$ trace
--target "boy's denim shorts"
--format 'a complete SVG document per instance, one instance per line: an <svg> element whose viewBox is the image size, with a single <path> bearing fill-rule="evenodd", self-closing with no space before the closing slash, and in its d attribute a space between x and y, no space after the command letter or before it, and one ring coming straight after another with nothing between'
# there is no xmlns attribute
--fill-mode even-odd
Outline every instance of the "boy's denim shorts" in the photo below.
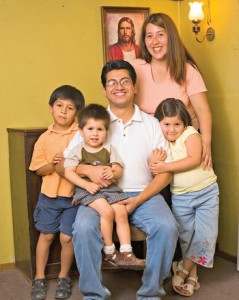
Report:
<svg viewBox="0 0 239 300"><path fill-rule="evenodd" d="M72 198L64 197L49 198L44 194L40 193L38 200L38 202L33 215L36 229L41 232L45 233L49 233L53 234L59 232L72 237L72 224L74 223L76 214L79 206L72 205Z"/></svg>

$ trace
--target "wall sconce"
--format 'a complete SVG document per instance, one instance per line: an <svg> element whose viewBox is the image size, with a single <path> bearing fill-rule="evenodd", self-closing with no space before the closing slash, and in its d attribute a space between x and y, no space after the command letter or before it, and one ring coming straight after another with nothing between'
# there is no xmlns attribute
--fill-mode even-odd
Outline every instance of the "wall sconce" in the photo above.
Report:
<svg viewBox="0 0 239 300"><path fill-rule="evenodd" d="M211 23L210 4L210 0L208 0L208 10L207 23L209 27L208 28L205 35L203 37L201 41L198 37L198 33L200 32L200 28L199 24L204 18L204 14L202 8L202 7L204 3L202 2L191 2L189 3L190 9L189 14L188 16L190 21L192 21L194 25L193 27L193 31L195 34L196 40L201 43L204 41L205 37L206 37L208 41L213 41L215 37L215 32L213 28L211 27Z"/></svg>

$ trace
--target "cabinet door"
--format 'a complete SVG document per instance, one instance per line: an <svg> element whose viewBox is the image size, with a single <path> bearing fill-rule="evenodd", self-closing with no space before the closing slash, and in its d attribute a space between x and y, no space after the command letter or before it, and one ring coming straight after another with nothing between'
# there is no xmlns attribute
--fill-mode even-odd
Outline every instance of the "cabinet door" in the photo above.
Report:
<svg viewBox="0 0 239 300"><path fill-rule="evenodd" d="M36 247L39 233L35 228L33 218L33 213L38 200L38 196L40 192L41 184L41 177L37 176L34 172L30 171L29 167L35 143L39 137L46 129L8 129L9 137L9 155L10 171L11 193L13 218L14 240L15 256L16 266L22 270L30 279L34 278L36 271ZM46 276L49 278L57 277L60 269L60 249L59 236L58 233L51 247L50 253L46 269Z"/></svg>
<svg viewBox="0 0 239 300"><path fill-rule="evenodd" d="M25 133L25 161L26 179L27 191L28 213L29 225L30 231L31 249L32 265L33 277L35 276L36 270L36 249L37 241L39 236L39 232L35 228L33 217L33 215L38 199L41 187L41 177L36 175L35 172L29 170L29 166L30 164L35 143L39 137L45 130L37 132L29 132L29 131ZM59 234L56 234L56 238L54 240L50 250L48 261L46 268L46 278L56 278L60 270L60 252L61 248L59 240Z"/></svg>

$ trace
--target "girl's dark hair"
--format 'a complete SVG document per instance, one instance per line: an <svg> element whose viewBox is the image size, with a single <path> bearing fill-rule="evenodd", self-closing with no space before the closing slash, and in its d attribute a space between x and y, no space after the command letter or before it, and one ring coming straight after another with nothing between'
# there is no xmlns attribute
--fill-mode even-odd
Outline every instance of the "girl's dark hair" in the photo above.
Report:
<svg viewBox="0 0 239 300"><path fill-rule="evenodd" d="M50 97L49 101L49 105L52 106L53 106L54 102L58 99L64 100L69 99L73 101L76 106L76 108L78 111L82 109L85 105L85 102L83 94L79 90L72 86L68 85L63 85L54 90Z"/></svg>
<svg viewBox="0 0 239 300"><path fill-rule="evenodd" d="M105 64L105 65L102 70L101 77L101 82L104 88L106 87L106 77L109 72L113 70L119 70L123 69L127 70L131 79L133 83L134 86L136 82L136 73L134 68L129 62L122 60L112 60Z"/></svg>
<svg viewBox="0 0 239 300"><path fill-rule="evenodd" d="M182 101L174 98L167 98L159 104L156 110L154 115L159 121L159 122L163 120L164 117L172 117L179 116L183 122L185 127L193 125L192 124L191 117Z"/></svg>
<svg viewBox="0 0 239 300"><path fill-rule="evenodd" d="M186 82L186 63L188 62L194 67L198 69L196 63L192 57L183 44L175 24L171 18L167 15L163 13L155 13L148 16L144 22L142 27L141 32L139 47L140 49L139 53L139 57L143 59L148 63L150 63L152 59L151 55L147 49L145 41L146 33L146 28L149 23L161 27L165 29L168 41L168 48L166 56L167 58L167 63L169 70L170 76L180 85Z"/></svg>
<svg viewBox="0 0 239 300"><path fill-rule="evenodd" d="M110 116L108 112L104 106L97 104L90 104L88 105L78 113L78 126L81 130L85 126L88 120L92 118L96 120L100 120L104 121L106 130L110 129L109 128L110 122Z"/></svg>

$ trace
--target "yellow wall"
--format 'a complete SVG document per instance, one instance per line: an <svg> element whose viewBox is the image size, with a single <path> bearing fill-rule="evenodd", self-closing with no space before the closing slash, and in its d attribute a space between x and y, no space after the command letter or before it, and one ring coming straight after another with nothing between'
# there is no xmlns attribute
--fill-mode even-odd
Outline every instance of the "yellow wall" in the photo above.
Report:
<svg viewBox="0 0 239 300"><path fill-rule="evenodd" d="M239 67L239 29L238 25L239 13L239 4L238 0L230 0L224 1L211 0L211 8L212 26L216 31L216 39L212 42L205 42L200 44L195 41L191 32L191 25L189 20L182 21L182 37L186 46L197 60L204 77L208 90L208 96L213 116L213 158L216 174L217 172L220 191L220 208L219 231L218 245L220 250L231 255L236 256L237 242L237 228L239 212L239 159L238 124L237 124L239 108L239 81L238 77ZM182 17L188 16L188 1L182 1ZM207 26L206 21L202 22L200 38L205 32ZM207 1L204 1L204 13L207 14Z"/></svg>
<svg viewBox="0 0 239 300"><path fill-rule="evenodd" d="M221 189L221 207L219 243L220 249L232 255L236 255L236 222L238 207L237 197L239 190L236 184L238 177L239 162L235 155L238 151L236 128L233 122L238 110L238 96L236 92L236 80L239 56L238 50L239 34L239 29L236 23L238 19L238 0L228 0L223 8L216 4L216 0L211 0L213 25L217 34L216 40L212 43L197 44L194 40L191 31L191 25L187 18L188 9L186 4L190 1L177 2L166 0L120 0L116 1L80 0L23 0L19 1L0 1L0 70L0 100L1 108L0 129L1 149L0 164L2 173L1 180L0 223L0 264L14 261L14 254L8 157L8 138L6 128L21 127L46 127L51 120L48 110L48 101L51 91L62 84L70 84L80 88L88 102L99 102L106 104L102 91L100 81L100 74L103 63L103 55L100 6L117 6L150 7L152 12L162 11L171 15L174 19L188 48L197 60L202 71L209 90L209 98L213 113L214 123L213 155Z"/></svg>
<svg viewBox="0 0 239 300"><path fill-rule="evenodd" d="M156 7L157 1L136 1L128 0L124 1L72 0L22 0L20 1L0 1L0 81L1 85L0 92L1 113L0 124L1 153L0 158L1 176L0 227L0 264L14 261L14 254L9 174L8 153L8 138L6 128L21 127L46 127L51 120L48 110L48 100L52 90L63 84L70 84L80 88L88 102L100 102L106 105L106 101L103 96L100 81L100 75L103 64L103 56L101 20L101 6L127 6ZM161 7L168 11L174 11L176 3L169 1L162 1Z"/></svg>

